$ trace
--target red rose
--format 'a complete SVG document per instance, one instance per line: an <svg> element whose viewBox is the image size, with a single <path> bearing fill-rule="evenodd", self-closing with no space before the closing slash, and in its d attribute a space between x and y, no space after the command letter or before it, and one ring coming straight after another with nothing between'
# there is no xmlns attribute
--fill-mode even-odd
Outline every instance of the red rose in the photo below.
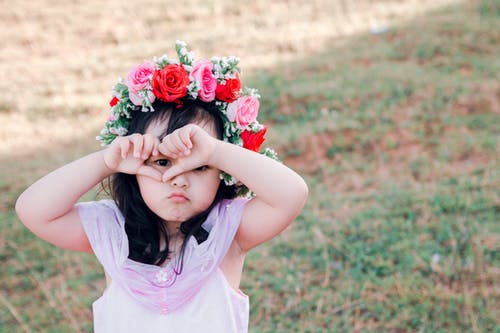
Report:
<svg viewBox="0 0 500 333"><path fill-rule="evenodd" d="M257 152L259 152L262 144L265 140L264 136L267 130L266 126L262 130L256 133L250 132L252 131L245 130L241 133L241 137L243 141L243 144L244 148Z"/></svg>
<svg viewBox="0 0 500 333"><path fill-rule="evenodd" d="M160 70L156 70L153 74L152 80L153 92L156 97L161 100L167 102L172 102L177 101L187 95L187 87L189 84L189 76L182 65L178 64L169 64Z"/></svg>
<svg viewBox="0 0 500 333"><path fill-rule="evenodd" d="M116 97L113 97L111 101L109 103L110 107L112 107L116 105L119 101L120 100Z"/></svg>
<svg viewBox="0 0 500 333"><path fill-rule="evenodd" d="M217 84L215 95L216 99L224 101L230 103L240 97L240 93L241 85L240 80L238 75L233 79L227 79L225 84Z"/></svg>

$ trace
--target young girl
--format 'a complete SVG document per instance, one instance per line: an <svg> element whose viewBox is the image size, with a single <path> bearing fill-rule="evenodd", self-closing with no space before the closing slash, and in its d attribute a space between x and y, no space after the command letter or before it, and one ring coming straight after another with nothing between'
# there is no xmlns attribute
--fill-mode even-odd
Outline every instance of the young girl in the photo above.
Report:
<svg viewBox="0 0 500 333"><path fill-rule="evenodd" d="M22 222L40 238L65 249L94 253L104 268L108 284L104 294L93 305L95 332L246 332L248 328L249 305L247 297L239 289L245 256L249 250L277 235L289 225L301 211L307 196L307 187L301 177L282 164L268 157L273 155L271 150L259 153L266 128L256 121L259 103L256 89L240 89L238 59L234 57L195 61L183 42L177 42L176 46L179 62L164 56L133 67L126 78L115 85L111 102L111 115L99 137L106 148L70 163L43 177L22 193L16 204L16 210ZM112 200L77 203L81 196L107 177L111 177Z"/></svg>

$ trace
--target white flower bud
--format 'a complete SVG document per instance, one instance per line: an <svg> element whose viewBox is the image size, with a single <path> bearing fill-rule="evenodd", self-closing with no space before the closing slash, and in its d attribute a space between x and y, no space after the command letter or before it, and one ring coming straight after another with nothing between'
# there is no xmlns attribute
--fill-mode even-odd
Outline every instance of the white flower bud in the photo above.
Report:
<svg viewBox="0 0 500 333"><path fill-rule="evenodd" d="M187 43L185 41L177 40L176 41L176 45L180 46L181 47L187 47Z"/></svg>

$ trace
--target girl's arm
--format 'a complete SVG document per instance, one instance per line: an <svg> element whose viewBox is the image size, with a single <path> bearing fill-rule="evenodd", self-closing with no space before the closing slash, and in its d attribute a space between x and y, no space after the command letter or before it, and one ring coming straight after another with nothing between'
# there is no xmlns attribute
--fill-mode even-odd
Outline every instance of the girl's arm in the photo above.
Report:
<svg viewBox="0 0 500 333"><path fill-rule="evenodd" d="M23 224L39 237L59 247L67 249L88 252L92 252L90 245L82 225L75 205L80 198L97 184L115 172L140 173L159 179L161 175L152 168L145 166L143 162L154 151L157 155L157 139L150 137L135 135L118 139L107 149L93 153L70 163L48 174L33 184L21 194L16 203L16 211Z"/></svg>
<svg viewBox="0 0 500 333"><path fill-rule="evenodd" d="M166 171L163 176L164 181L188 170L194 169L205 164L210 165L232 175L257 195L245 207L236 239L241 250L245 252L258 245L274 237L286 228L296 217L302 209L308 194L308 189L303 179L293 171L284 165L260 154L214 138L209 135L202 129L196 125L190 124L165 137L158 150L165 155L174 158L181 157L179 162Z"/></svg>
<svg viewBox="0 0 500 333"><path fill-rule="evenodd" d="M245 207L236 239L241 249L246 251L274 237L283 231L301 212L308 194L308 189L306 184L300 176L288 167L270 158L246 149L224 142L220 140L212 157L212 163L218 168L233 176L247 186L256 196Z"/></svg>
<svg viewBox="0 0 500 333"><path fill-rule="evenodd" d="M79 199L83 195L91 189L102 180L111 174L110 170L105 166L102 153L96 152L68 164L48 174L29 187L18 199L16 203L16 211L22 223L37 236L59 247L86 252L91 252L91 247L79 219L78 213L74 205Z"/></svg>

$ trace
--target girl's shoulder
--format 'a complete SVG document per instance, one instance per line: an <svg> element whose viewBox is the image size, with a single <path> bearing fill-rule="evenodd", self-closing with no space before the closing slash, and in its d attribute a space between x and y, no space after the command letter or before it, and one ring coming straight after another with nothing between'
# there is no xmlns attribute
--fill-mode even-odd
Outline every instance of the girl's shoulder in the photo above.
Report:
<svg viewBox="0 0 500 333"><path fill-rule="evenodd" d="M251 200L251 198L239 197L235 197L237 198L229 199L225 199L221 200L220 205L221 206L224 208L234 208L232 209L238 208L242 208L247 202Z"/></svg>
<svg viewBox="0 0 500 333"><path fill-rule="evenodd" d="M118 216L122 216L121 212L118 207L114 200L108 199L101 199L103 200L94 201L80 202L76 204L76 206L80 213L85 213L93 215L108 214L117 214Z"/></svg>
<svg viewBox="0 0 500 333"><path fill-rule="evenodd" d="M218 204L213 207L203 226L208 231L217 224L220 228L224 226L233 225L239 225L245 204L251 199L239 197L234 199L225 199L221 200Z"/></svg>
<svg viewBox="0 0 500 333"><path fill-rule="evenodd" d="M212 211L217 210L220 216L221 214L225 216L230 217L235 214L240 214L244 208L247 202L248 202L252 199L240 197L236 197L238 198L230 199L224 199L219 202L213 209Z"/></svg>
<svg viewBox="0 0 500 333"><path fill-rule="evenodd" d="M124 226L124 218L117 205L113 200L98 200L100 201L79 202L77 207L81 223L93 250L95 254L105 269L109 270L116 258L122 260L126 257L126 253L121 250L125 248L128 249L128 244Z"/></svg>
<svg viewBox="0 0 500 333"><path fill-rule="evenodd" d="M110 199L103 199L105 200L82 202L76 203L76 205L80 218L82 224L87 232L98 232L104 230L119 232L123 229L125 224L123 215L115 202Z"/></svg>

